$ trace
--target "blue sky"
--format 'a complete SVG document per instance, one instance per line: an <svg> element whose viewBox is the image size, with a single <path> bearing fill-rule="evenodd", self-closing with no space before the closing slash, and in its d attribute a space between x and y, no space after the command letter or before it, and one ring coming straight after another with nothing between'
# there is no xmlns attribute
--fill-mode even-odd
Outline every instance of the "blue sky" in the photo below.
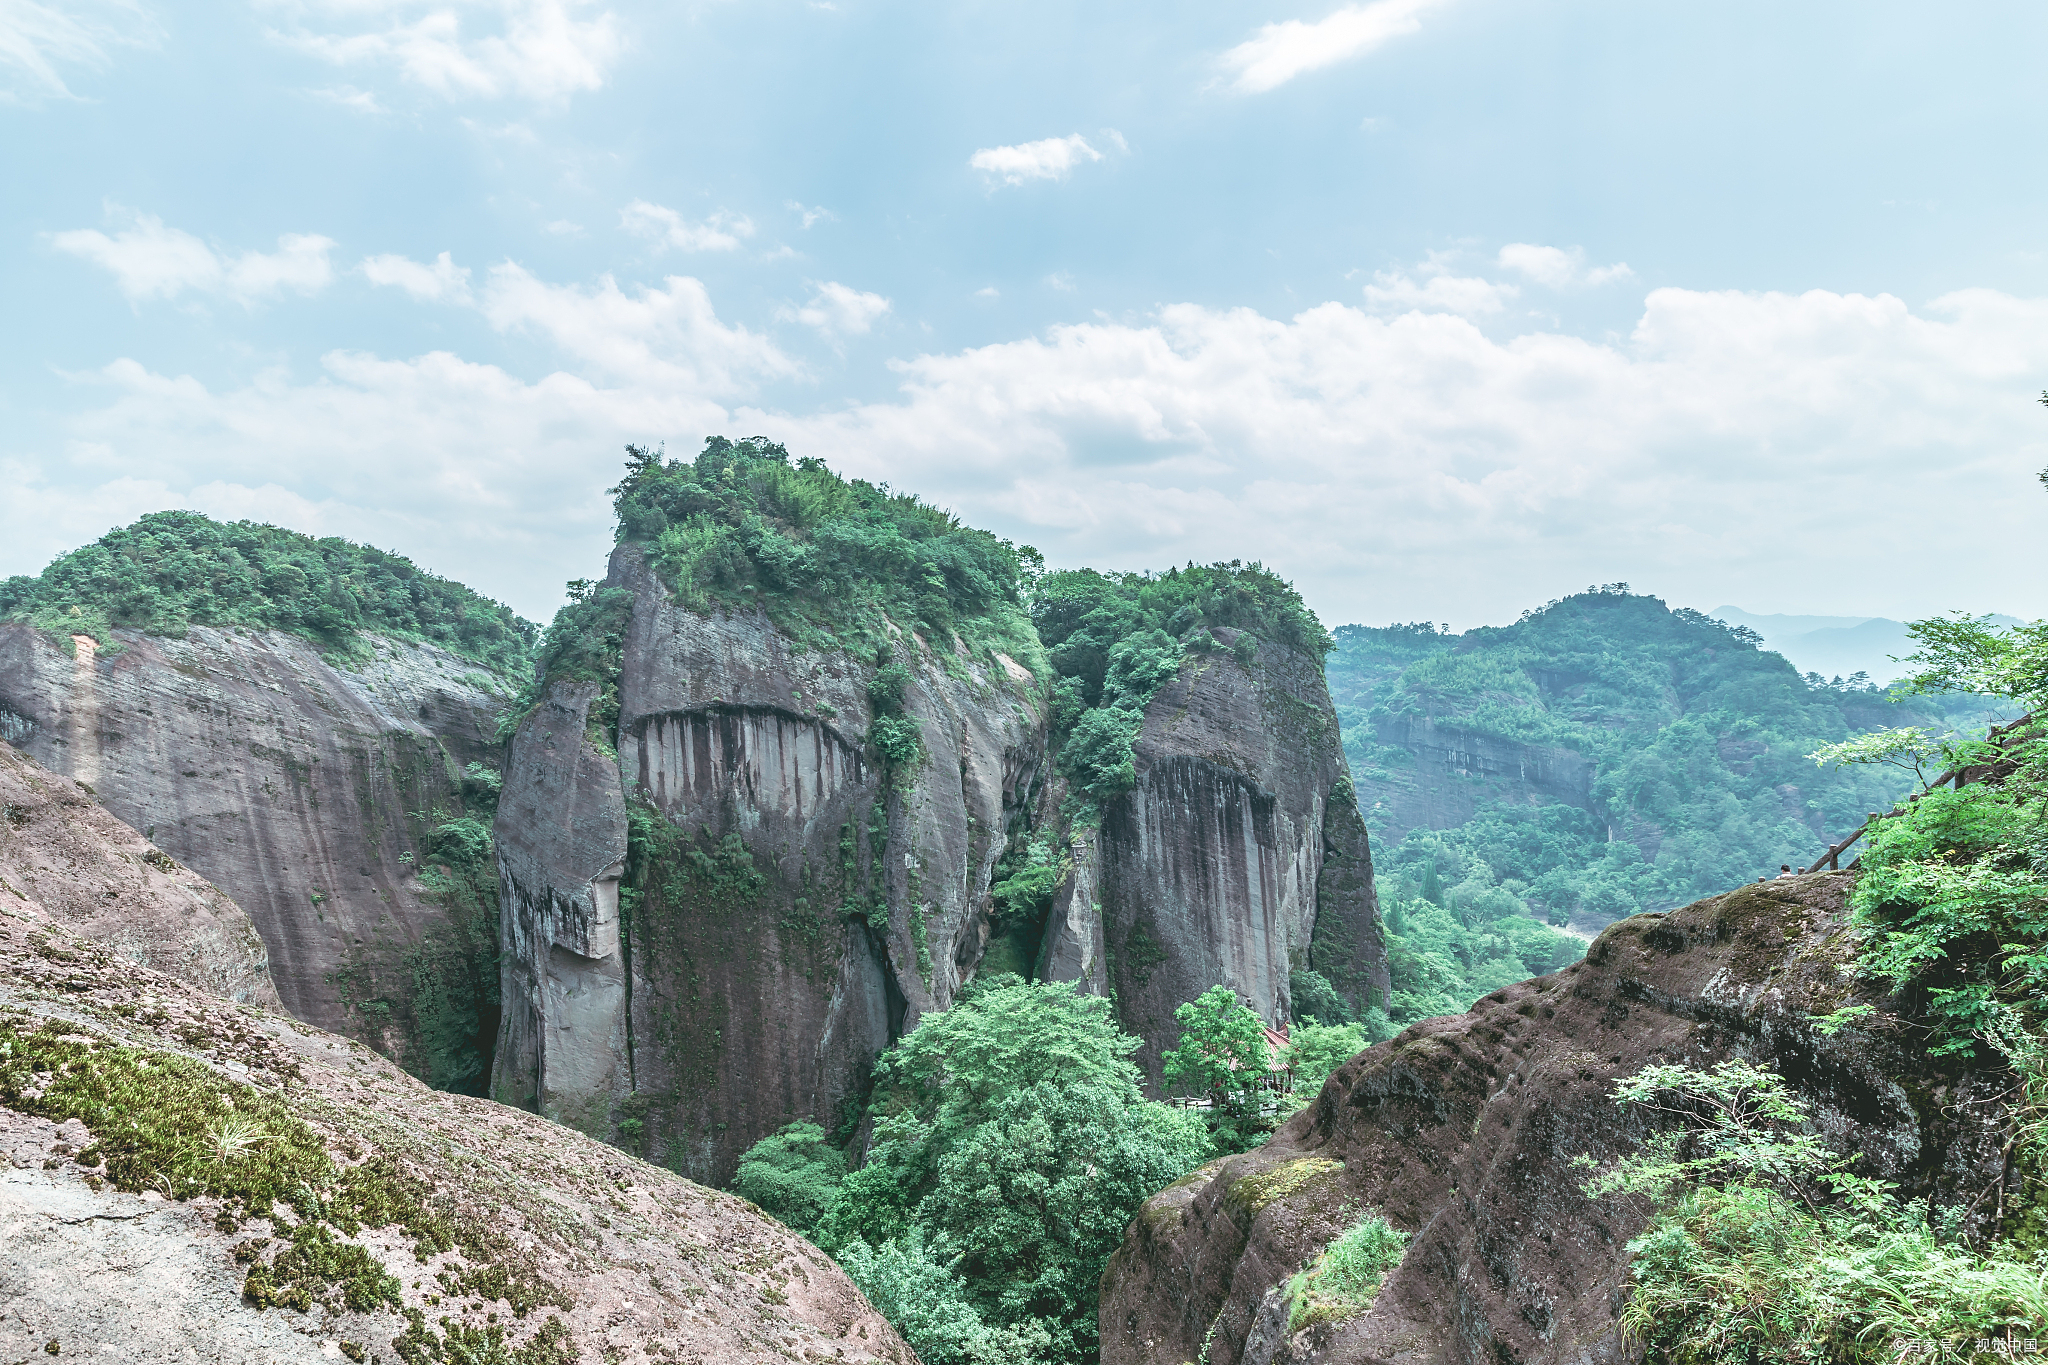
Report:
<svg viewBox="0 0 2048 1365"><path fill-rule="evenodd" d="M179 505L374 541L546 618L565 579L596 575L609 541L605 489L627 439L692 451L708 433L773 435L848 472L919 492L1062 563L1124 568L1259 557L1297 581L1325 620L1492 622L1590 582L1623 579L1687 605L1903 617L1956 607L2044 615L2048 354L2048 84L2037 76L2048 20L2038 6L1772 5L1406 0L936 7L854 0L652 5L561 0L310 0L208 5L0 0L0 298L0 574L22 572L149 509Z"/></svg>

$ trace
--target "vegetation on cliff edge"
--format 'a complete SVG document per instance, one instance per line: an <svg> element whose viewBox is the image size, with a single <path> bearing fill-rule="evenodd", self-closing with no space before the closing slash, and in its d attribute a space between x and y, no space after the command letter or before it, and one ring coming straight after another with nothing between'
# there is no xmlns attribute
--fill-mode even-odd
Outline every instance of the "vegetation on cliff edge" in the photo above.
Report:
<svg viewBox="0 0 2048 1365"><path fill-rule="evenodd" d="M523 675L537 629L507 608L455 582L424 572L404 557L337 538L315 538L273 526L244 521L222 524L194 511L154 512L54 561L37 576L17 576L0 583L0 619L25 620L58 637L88 635L104 648L118 648L113 627L177 637L193 626L236 626L286 631L346 655L358 652L357 634L369 632L435 643L505 675Z"/></svg>

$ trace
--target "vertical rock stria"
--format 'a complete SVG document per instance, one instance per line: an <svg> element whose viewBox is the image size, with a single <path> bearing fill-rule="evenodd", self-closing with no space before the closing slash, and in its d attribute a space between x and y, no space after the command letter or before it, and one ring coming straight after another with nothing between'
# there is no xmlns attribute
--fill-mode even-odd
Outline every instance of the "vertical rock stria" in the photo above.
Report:
<svg viewBox="0 0 2048 1365"><path fill-rule="evenodd" d="M1365 829L1359 818L1328 692L1315 657L1223 628L1214 633L1228 647L1244 640L1257 646L1242 658L1232 649L1190 655L1149 703L1136 747L1137 786L1108 805L1093 843L1076 843L1077 872L1055 908L1041 959L1043 974L1114 994L1124 1027L1145 1041L1139 1058L1157 1083L1161 1054L1178 1040L1174 1009L1218 982L1229 985L1269 1024L1288 1020L1290 972L1298 967L1319 970L1359 1009L1385 1001L1388 975ZM1097 960L1107 966L1099 978L1089 968Z"/></svg>
<svg viewBox="0 0 2048 1365"><path fill-rule="evenodd" d="M492 756L502 687L478 665L436 646L364 635L365 658L332 662L306 640L279 632L193 627L180 639L119 631L119 652L96 649L88 636L63 643L25 623L0 623L0 733L50 769L88 785L112 813L226 892L248 913L268 950L268 971L286 1008L304 1021L363 1039L439 1085L480 1089L496 1028L494 924L420 874L423 850L439 823L463 812L463 766Z"/></svg>
<svg viewBox="0 0 2048 1365"><path fill-rule="evenodd" d="M499 820L505 910L507 1011L497 1091L707 1180L727 1179L747 1145L786 1122L812 1116L830 1127L854 1110L876 1054L927 1010L946 1007L978 961L987 936L988 883L1010 819L1028 798L1043 761L1044 729L1031 675L999 658L940 652L910 631L896 633L889 654L909 672L901 705L921 728L923 753L893 766L866 749L877 659L844 649L804 650L759 610L695 612L680 608L630 544L615 552L607 585L633 594L618 676L617 766L600 749L610 736L584 735L589 696L556 691L519 729ZM623 873L614 943L605 879ZM552 925L588 922L577 947ZM542 956L577 981L557 990Z"/></svg>

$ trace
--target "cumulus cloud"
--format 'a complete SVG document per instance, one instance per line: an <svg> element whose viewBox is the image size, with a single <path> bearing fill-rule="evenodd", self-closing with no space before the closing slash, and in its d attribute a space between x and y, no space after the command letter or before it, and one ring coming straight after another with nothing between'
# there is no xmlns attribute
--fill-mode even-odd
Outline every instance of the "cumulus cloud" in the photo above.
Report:
<svg viewBox="0 0 2048 1365"><path fill-rule="evenodd" d="M1079 133L1060 138L1050 138L1022 144L979 149L969 159L970 167L983 173L992 184L1015 186L1034 180L1064 180L1075 166L1100 161L1105 158ZM1119 149L1124 145L1121 136L1112 130L1106 134Z"/></svg>
<svg viewBox="0 0 2048 1365"><path fill-rule="evenodd" d="M131 0L71 0L59 6L32 0L0 0L0 104L37 105L47 100L75 98L63 76L63 68L105 69L110 63L109 48L125 45L147 45L156 41L160 32L149 13Z"/></svg>
<svg viewBox="0 0 2048 1365"><path fill-rule="evenodd" d="M624 45L620 25L609 10L596 10L590 0L465 0L452 4L436 0L306 0L292 7L301 22L276 36L286 44L339 66L361 65L395 70L401 78L447 99L513 97L550 101L603 86Z"/></svg>
<svg viewBox="0 0 2048 1365"><path fill-rule="evenodd" d="M319 100L360 114L371 115L384 113L384 109L373 93L345 85L311 89L307 93Z"/></svg>
<svg viewBox="0 0 2048 1365"><path fill-rule="evenodd" d="M784 311L784 316L813 328L828 337L869 333L875 322L891 310L890 300L877 294L859 291L838 282L814 283L812 298L802 306Z"/></svg>
<svg viewBox="0 0 2048 1365"><path fill-rule="evenodd" d="M514 263L492 268L479 305L485 317L499 330L544 334L567 359L611 382L691 393L707 398L744 394L763 381L797 374L799 366L764 335L720 322L703 283L691 277L669 276L661 288L640 288L628 293L608 274L592 289L544 282Z"/></svg>
<svg viewBox="0 0 2048 1365"><path fill-rule="evenodd" d="M660 247L672 247L688 251L721 251L738 249L744 239L754 235L754 225L748 217L720 210L701 222L689 222L674 210L642 200L635 200L621 211L621 226L636 235L654 240Z"/></svg>
<svg viewBox="0 0 2048 1365"><path fill-rule="evenodd" d="M1493 336L1454 312L1417 306L1391 314L1333 301L1287 317L1178 304L1140 321L1080 323L1009 342L899 361L896 396L839 410L776 411L764 397L797 367L765 338L719 320L701 284L678 277L650 289L556 285L507 264L481 278L474 305L498 327L530 333L557 356L552 372L531 379L441 352L404 360L336 351L311 375L276 371L221 388L124 360L82 379L103 394L47 454L0 464L0 573L32 570L57 552L150 505L277 509L290 523L389 544L539 615L552 608L562 579L594 575L609 544L604 496L624 440L692 449L709 433L761 432L858 476L889 480L1065 563L1136 569L1195 559L1259 558L1298 582L1326 621L1497 621L1583 583L1626 579L1677 604L1926 614L1955 606L2036 613L2037 550L2048 524L2032 475L2048 458L2034 395L2048 363L2048 302L1967 290L1916 308L1889 296L1655 290L1628 337L1600 341L1538 329ZM1913 575L1895 573L1902 546L1915 554Z"/></svg>
<svg viewBox="0 0 2048 1365"><path fill-rule="evenodd" d="M1262 93L1277 88L1301 74L1359 57L1419 28L1421 14L1442 0L1376 0L1372 3L1347 5L1318 22L1291 20L1263 26L1255 36L1222 55L1218 63L1236 89L1246 93Z"/></svg>
<svg viewBox="0 0 2048 1365"><path fill-rule="evenodd" d="M1515 243L1501 247L1495 262L1501 268L1514 270L1537 283L1553 289L1561 289L1577 285L1599 286L1633 278L1634 272L1625 262L1587 269L1583 248L1575 247L1567 250L1541 245Z"/></svg>
<svg viewBox="0 0 2048 1365"><path fill-rule="evenodd" d="M802 229L808 230L820 221L828 222L837 221L837 215L827 208L820 206L807 206L798 201L792 200L785 203L786 208L799 215Z"/></svg>
<svg viewBox="0 0 2048 1365"><path fill-rule="evenodd" d="M442 252L432 264L421 264L401 255L385 254L364 259L360 269L373 284L400 287L417 300L428 301L467 302L470 298L469 269L454 265L450 253Z"/></svg>
<svg viewBox="0 0 2048 1365"><path fill-rule="evenodd" d="M92 262L113 274L121 291L132 301L174 297L186 292L221 295L247 304L286 291L312 295L326 287L334 275L328 257L336 242L317 234L283 234L275 252L220 253L196 236L164 225L158 217L114 208L109 215L128 224L111 235L90 228L52 233L49 240L56 249Z"/></svg>

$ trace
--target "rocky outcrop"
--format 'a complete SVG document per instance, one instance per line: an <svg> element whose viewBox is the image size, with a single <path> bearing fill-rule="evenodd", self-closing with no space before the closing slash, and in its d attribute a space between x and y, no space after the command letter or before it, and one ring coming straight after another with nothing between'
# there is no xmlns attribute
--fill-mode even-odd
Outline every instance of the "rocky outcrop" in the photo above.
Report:
<svg viewBox="0 0 2048 1365"><path fill-rule="evenodd" d="M1309 966L1326 974L1357 1008L1383 1003L1389 982L1365 829L1358 815L1333 709L1316 659L1259 641L1246 659L1230 649L1191 654L1149 703L1136 748L1137 787L1108 805L1093 844L1077 845L1077 872L1052 918L1042 956L1044 975L1114 995L1124 1027L1145 1041L1139 1057L1157 1082L1160 1054L1178 1039L1174 1008L1219 982L1230 985L1270 1024L1288 1020L1290 971ZM1227 647L1253 638L1227 629L1216 633Z"/></svg>
<svg viewBox="0 0 2048 1365"><path fill-rule="evenodd" d="M1428 716L1404 715L1376 726L1377 743L1408 755L1406 767L1382 770L1358 783L1359 799L1384 839L1396 843L1412 829L1452 829L1471 819L1482 806L1503 804L1532 805L1554 802L1594 811L1592 787L1596 765L1575 751L1557 746L1534 745L1478 733Z"/></svg>
<svg viewBox="0 0 2048 1365"><path fill-rule="evenodd" d="M900 704L922 733L923 754L891 768L864 744L876 716L869 690L881 663L872 653L802 646L760 611L693 612L680 608L630 544L616 551L606 585L633 595L618 678L616 736L587 723L590 694L558 687L515 737L498 825L505 912L507 1016L494 1093L627 1145L699 1178L726 1180L747 1145L785 1123L809 1116L831 1126L856 1109L875 1056L926 1010L944 1008L972 972L988 936L988 884L1011 821L1029 801L1045 759L1038 680L1000 656L940 651L910 631L894 634L887 650L909 673Z"/></svg>
<svg viewBox="0 0 2048 1365"><path fill-rule="evenodd" d="M1145 1204L1104 1276L1101 1313L1104 1364L1304 1365L1308 1362L1594 1362L1630 1359L1614 1328L1625 1282L1626 1242L1646 1225L1639 1203L1584 1196L1576 1155L1603 1161L1634 1150L1646 1130L1608 1098L1617 1080L1657 1061L1701 1066L1738 1056L1785 1075L1810 1102L1826 1139L1859 1155L1858 1171L1899 1182L1906 1197L1929 1196L1939 1205L1967 1205L2003 1174L2002 1135L1990 1126L1998 1084L1918 1049L1904 1031L1821 1033L1812 1021L1858 998L1845 900L1850 874L1825 874L1754 885L1665 914L1640 914L1607 928L1578 965L1486 996L1469 1014L1426 1021L1354 1058L1262 1149L1210 1164ZM1285 1335L1284 1283L1366 1208L1380 1209L1413 1239L1367 1313Z"/></svg>
<svg viewBox="0 0 2048 1365"><path fill-rule="evenodd" d="M195 627L180 639L118 632L119 652L99 651L89 636L62 642L24 623L0 623L0 730L34 759L92 789L108 810L178 862L206 876L249 913L267 949L270 976L287 1010L305 1021L360 1038L438 1083L481 1090L496 1029L495 906L470 901L420 877L436 827L464 810L462 771L468 762L496 763L493 739L504 688L478 665L435 646L366 636L357 660L328 659L304 639L281 633Z"/></svg>
<svg viewBox="0 0 2048 1365"><path fill-rule="evenodd" d="M492 1360L514 1364L833 1361L915 1363L915 1357L829 1258L743 1201L701 1187L532 1115L481 1099L431 1091L358 1043L252 1006L233 1006L72 933L21 895L0 896L0 1205L0 1357L271 1362ZM116 839L99 861L118 864L127 846Z"/></svg>
<svg viewBox="0 0 2048 1365"><path fill-rule="evenodd" d="M270 981L265 946L244 911L212 885L113 817L79 784L42 767L11 744L0 742L0 899L37 906L60 923L125 960L142 964L230 1001L278 1009L281 1005Z"/></svg>

